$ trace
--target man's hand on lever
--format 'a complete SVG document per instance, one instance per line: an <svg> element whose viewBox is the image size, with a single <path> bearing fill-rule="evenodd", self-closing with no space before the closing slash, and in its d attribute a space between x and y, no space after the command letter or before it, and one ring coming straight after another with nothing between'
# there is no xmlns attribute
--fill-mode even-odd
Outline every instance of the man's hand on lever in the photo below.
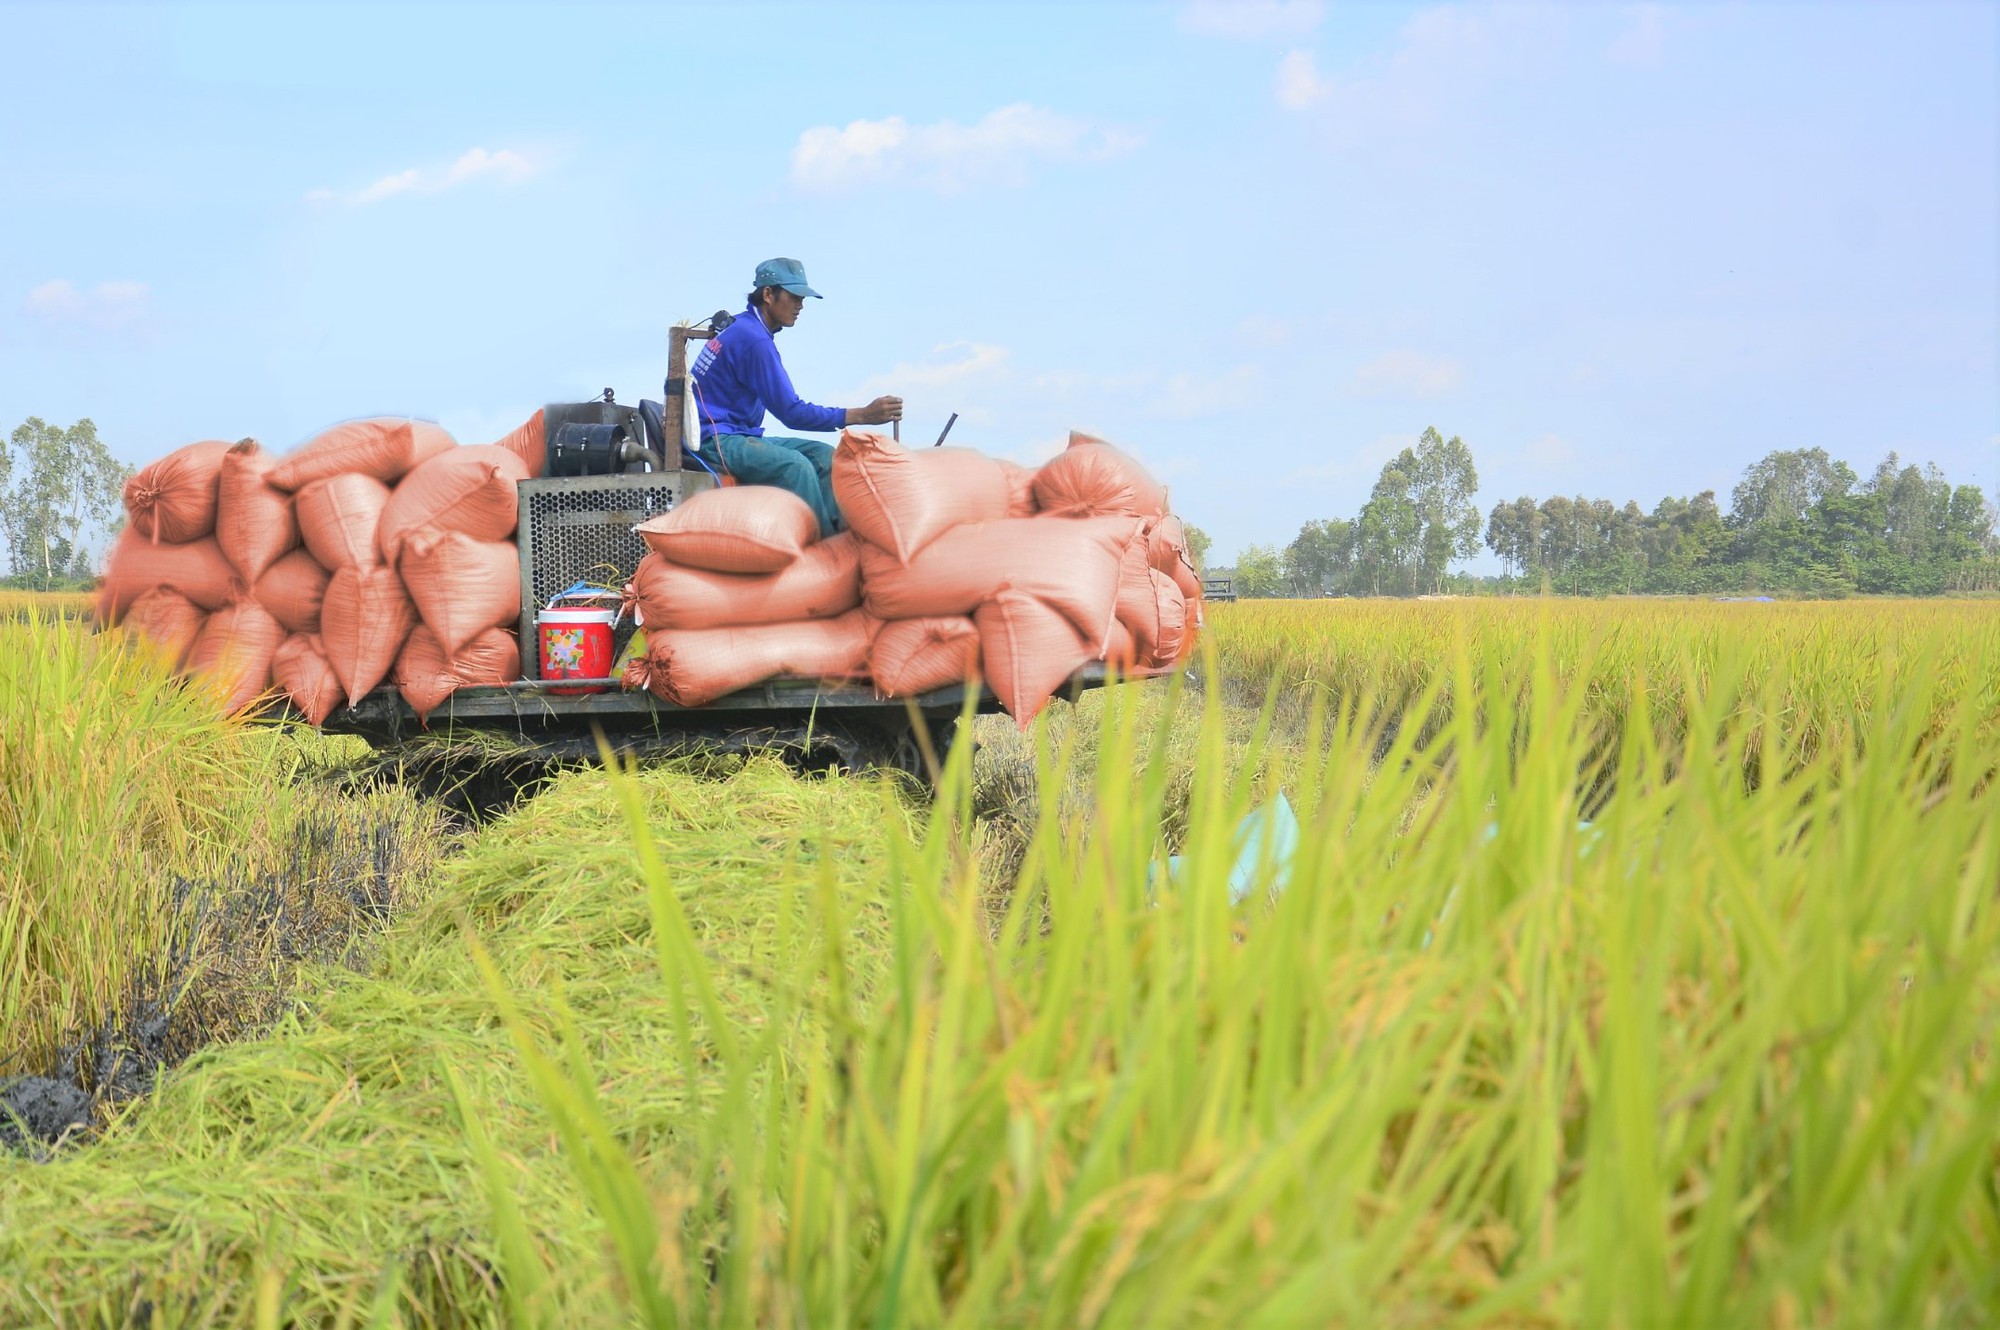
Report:
<svg viewBox="0 0 2000 1330"><path fill-rule="evenodd" d="M846 408L846 424L881 424L901 420L903 413L903 400L899 397L884 395L863 407Z"/></svg>

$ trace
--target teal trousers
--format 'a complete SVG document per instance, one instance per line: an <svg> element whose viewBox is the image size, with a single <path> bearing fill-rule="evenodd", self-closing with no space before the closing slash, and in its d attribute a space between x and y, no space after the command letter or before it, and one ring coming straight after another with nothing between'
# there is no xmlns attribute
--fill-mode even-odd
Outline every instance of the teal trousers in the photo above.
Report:
<svg viewBox="0 0 2000 1330"><path fill-rule="evenodd" d="M824 539L845 528L832 492L831 471L834 448L822 442L794 438L718 435L713 439L725 469L742 484L774 485L794 493L808 504L818 521L820 538Z"/></svg>

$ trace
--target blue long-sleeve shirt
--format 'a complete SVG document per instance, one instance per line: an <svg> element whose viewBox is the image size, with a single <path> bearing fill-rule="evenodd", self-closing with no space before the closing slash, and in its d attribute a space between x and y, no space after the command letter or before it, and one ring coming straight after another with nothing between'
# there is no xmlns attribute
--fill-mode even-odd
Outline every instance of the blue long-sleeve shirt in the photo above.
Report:
<svg viewBox="0 0 2000 1330"><path fill-rule="evenodd" d="M703 443L717 435L763 435L763 420L767 411L790 429L825 433L843 428L845 409L817 405L804 401L793 387L775 345L774 335L753 306L705 344L692 369Z"/></svg>

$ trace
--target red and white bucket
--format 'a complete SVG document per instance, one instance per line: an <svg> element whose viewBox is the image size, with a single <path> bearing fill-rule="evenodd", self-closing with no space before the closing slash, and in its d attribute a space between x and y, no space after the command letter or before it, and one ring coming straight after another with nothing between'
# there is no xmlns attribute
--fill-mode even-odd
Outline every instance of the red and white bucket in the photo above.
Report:
<svg viewBox="0 0 2000 1330"><path fill-rule="evenodd" d="M617 609L598 606L563 606L558 603L571 593L556 596L550 606L538 612L536 622L541 679L570 679L607 680L613 663L614 626L618 615ZM607 691L610 685L600 682L588 687L549 690L553 693L568 696ZM601 596L602 592L593 592L592 599Z"/></svg>

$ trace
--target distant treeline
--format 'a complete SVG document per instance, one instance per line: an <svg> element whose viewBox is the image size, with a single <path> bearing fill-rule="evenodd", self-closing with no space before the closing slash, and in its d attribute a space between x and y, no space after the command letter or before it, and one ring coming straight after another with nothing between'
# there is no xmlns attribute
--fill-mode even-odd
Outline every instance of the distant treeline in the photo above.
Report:
<svg viewBox="0 0 2000 1330"><path fill-rule="evenodd" d="M95 425L88 417L65 429L31 416L0 443L0 542L7 552L0 587L48 590L84 587L95 580L96 553L124 525L119 496L132 470L115 459L98 436Z"/></svg>
<svg viewBox="0 0 2000 1330"><path fill-rule="evenodd" d="M1857 594L1924 595L2000 590L2000 549L1994 506L1976 485L1952 483L1936 466L1907 464L1892 451L1865 479L1821 448L1774 451L1747 469L1724 512L1713 491L1659 500L1652 508L1581 496L1503 500L1482 517L1473 499L1478 482L1469 449L1431 430L1384 469L1360 515L1306 523L1289 546L1252 545L1231 571L1239 594L1253 596L1410 595L1428 592L1547 592L1572 595L1749 593L1762 592L1824 597ZM1476 553L1482 538L1505 570L1496 578L1451 572L1451 564Z"/></svg>

